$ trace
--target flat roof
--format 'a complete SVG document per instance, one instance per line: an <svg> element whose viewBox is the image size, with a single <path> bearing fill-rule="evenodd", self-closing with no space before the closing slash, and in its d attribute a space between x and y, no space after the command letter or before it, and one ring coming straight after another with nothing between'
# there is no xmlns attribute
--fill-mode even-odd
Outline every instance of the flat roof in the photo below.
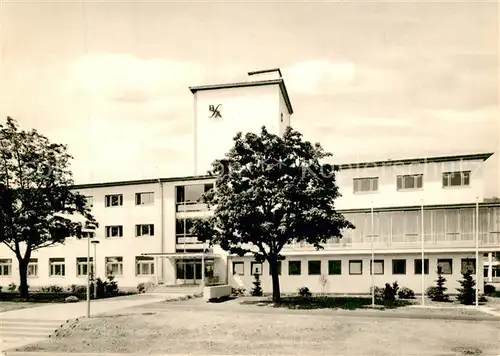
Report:
<svg viewBox="0 0 500 356"><path fill-rule="evenodd" d="M417 158L401 159L378 161L366 162L350 163L337 165L341 170L361 168L380 167L386 166L403 165L422 164L431 163L450 162L454 161L477 160L486 160L494 154L492 153L477 153L473 154L454 155L444 156L425 157Z"/></svg>
<svg viewBox="0 0 500 356"><path fill-rule="evenodd" d="M457 204L442 204L424 205L423 208L425 210L456 209L465 208L475 208L477 204L473 203L461 203ZM374 213L381 212L387 212L410 211L417 211L422 209L422 205L413 205L409 206L405 206L383 207L374 207L373 209ZM343 214L354 213L370 213L372 209L368 208L357 208L353 209L336 209L336 211ZM478 202L478 206L481 208L496 207L500 207L500 202L494 202L490 201L486 202Z"/></svg>
<svg viewBox="0 0 500 356"><path fill-rule="evenodd" d="M280 77L282 77L282 74L280 68L275 68L271 69L261 70L248 72L248 74L249 76L254 75L268 73L274 72L278 72Z"/></svg>
<svg viewBox="0 0 500 356"><path fill-rule="evenodd" d="M445 162L465 160L486 160L494 153L478 153L476 154L432 157L424 158L418 158L395 160L343 164L339 165L341 170L360 168L366 168L386 166L417 164L439 162ZM137 180L130 180L110 182L94 183L72 185L72 189L78 189L97 188L117 186L148 184L175 182L192 181L214 179L217 177L210 175L201 175L197 176L183 176L177 177L157 178Z"/></svg>
<svg viewBox="0 0 500 356"><path fill-rule="evenodd" d="M274 79L272 80L255 81L241 82L231 83L211 85L197 86L189 87L190 91L194 94L199 91L210 90L225 89L245 87L259 86L272 85L279 85L282 94L286 105L290 114L293 114L293 110L289 96L283 79ZM258 72L250 72L256 74Z"/></svg>

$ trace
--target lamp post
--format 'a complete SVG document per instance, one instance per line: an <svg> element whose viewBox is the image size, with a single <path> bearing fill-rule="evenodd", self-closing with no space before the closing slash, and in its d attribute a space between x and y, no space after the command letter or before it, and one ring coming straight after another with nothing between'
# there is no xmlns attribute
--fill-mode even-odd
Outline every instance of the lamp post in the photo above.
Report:
<svg viewBox="0 0 500 356"><path fill-rule="evenodd" d="M94 256L93 257L93 268L94 286L94 299L97 299L97 290L95 281L96 281L97 268L96 261L97 261L96 256L96 252L97 244L99 244L99 241L97 240L92 240L91 242L93 245L94 246L93 251Z"/></svg>
<svg viewBox="0 0 500 356"><path fill-rule="evenodd" d="M90 253L91 237L95 231L95 225L89 223L85 225L85 229L87 233L88 231L87 238L87 318L90 318L90 276L91 278L90 269Z"/></svg>

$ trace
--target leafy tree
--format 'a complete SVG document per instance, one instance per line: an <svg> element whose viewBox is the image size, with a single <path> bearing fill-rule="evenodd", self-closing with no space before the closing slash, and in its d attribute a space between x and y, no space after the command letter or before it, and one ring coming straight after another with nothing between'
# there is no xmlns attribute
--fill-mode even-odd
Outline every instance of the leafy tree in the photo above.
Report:
<svg viewBox="0 0 500 356"><path fill-rule="evenodd" d="M254 280L253 285L254 283L254 288L252 289L251 294L253 296L261 296L263 295L263 291L261 285L260 275L257 273L255 273L254 276Z"/></svg>
<svg viewBox="0 0 500 356"><path fill-rule="evenodd" d="M214 188L204 194L203 201L209 205L215 205L214 214L197 222L191 231L202 239L207 240L213 245L218 244L225 250L242 256L248 253L253 254L258 262L268 261L272 277L273 291L273 300L278 303L280 296L278 262L284 259L280 254L283 247L293 241L304 241L319 249L323 248L321 244L334 237L341 237L343 229L355 227L335 210L334 202L340 195L335 178L336 166L320 163L322 159L331 155L323 150L319 143L313 145L309 142L302 140L302 135L289 127L282 136L269 133L263 126L260 134L248 133L244 136L239 132L234 138L234 145L223 159L215 161L209 174L217 177Z"/></svg>
<svg viewBox="0 0 500 356"><path fill-rule="evenodd" d="M8 117L5 124L0 126L0 241L13 251L19 263L20 289L21 297L28 298L27 271L32 252L56 244L63 243L67 237L75 236L81 238L83 224L97 224L86 204L85 197L71 192L72 174L69 167L70 156L65 145L51 143L48 138L34 130L28 131L21 131L16 121ZM74 214L83 217L84 223L74 218Z"/></svg>
<svg viewBox="0 0 500 356"><path fill-rule="evenodd" d="M472 273L470 269L466 268L462 273L463 279L458 281L462 287L456 290L460 293L457 295L457 299L463 304L470 305L474 304L475 300L475 282L472 276Z"/></svg>

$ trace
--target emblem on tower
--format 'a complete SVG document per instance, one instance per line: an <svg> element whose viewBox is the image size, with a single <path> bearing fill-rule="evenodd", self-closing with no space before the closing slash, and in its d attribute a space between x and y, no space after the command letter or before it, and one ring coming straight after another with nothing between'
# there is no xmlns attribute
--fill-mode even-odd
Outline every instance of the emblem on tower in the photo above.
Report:
<svg viewBox="0 0 500 356"><path fill-rule="evenodd" d="M209 118L222 118L220 111L222 105L220 104L216 105L209 105L209 111L211 115L210 114Z"/></svg>

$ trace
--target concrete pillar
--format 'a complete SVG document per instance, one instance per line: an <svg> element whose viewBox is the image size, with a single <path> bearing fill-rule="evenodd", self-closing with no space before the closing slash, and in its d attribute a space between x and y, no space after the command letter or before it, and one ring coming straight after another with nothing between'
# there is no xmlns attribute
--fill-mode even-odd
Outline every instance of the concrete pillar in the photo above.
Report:
<svg viewBox="0 0 500 356"><path fill-rule="evenodd" d="M491 283L493 279L492 274L493 255L490 251L488 254L488 274L487 279L488 277L488 282L490 282Z"/></svg>

